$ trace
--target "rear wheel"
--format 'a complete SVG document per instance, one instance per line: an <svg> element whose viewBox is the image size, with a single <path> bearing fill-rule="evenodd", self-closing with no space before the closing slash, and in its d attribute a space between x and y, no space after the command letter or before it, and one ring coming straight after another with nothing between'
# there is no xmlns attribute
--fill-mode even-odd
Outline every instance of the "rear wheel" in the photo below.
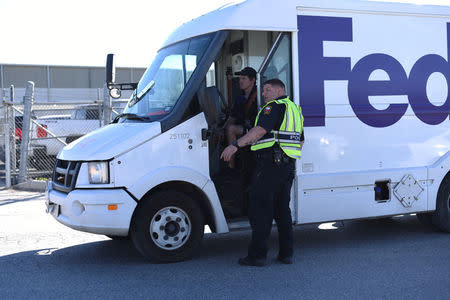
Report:
<svg viewBox="0 0 450 300"><path fill-rule="evenodd" d="M434 225L432 221L432 217L433 213L418 213L417 216L418 220L424 225L432 228L433 230L437 231L440 229Z"/></svg>
<svg viewBox="0 0 450 300"><path fill-rule="evenodd" d="M173 262L185 260L191 257L199 245L202 239L204 231L204 218L201 210L197 203L187 195L183 193L170 191L162 191L149 196L141 200L133 218L131 226L131 238L138 251L147 259L154 262Z"/></svg>
<svg viewBox="0 0 450 300"><path fill-rule="evenodd" d="M438 193L436 204L436 211L432 215L431 220L433 224L441 230L446 232L450 232L450 177L448 174L440 186Z"/></svg>

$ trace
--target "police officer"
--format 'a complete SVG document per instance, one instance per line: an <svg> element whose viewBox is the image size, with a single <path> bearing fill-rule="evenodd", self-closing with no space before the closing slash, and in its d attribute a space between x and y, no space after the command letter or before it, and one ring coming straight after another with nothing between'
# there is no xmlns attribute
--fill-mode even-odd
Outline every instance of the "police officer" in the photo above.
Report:
<svg viewBox="0 0 450 300"><path fill-rule="evenodd" d="M267 264L267 243L270 233L273 219L275 219L279 235L279 246L278 261L287 264L292 264L293 248L293 235L291 213L289 206L291 185L295 174L295 159L300 159L304 139L303 132L303 117L301 113L301 109L286 96L284 83L277 79L272 79L265 82L263 88L263 96L266 103L260 110L257 116L254 127L246 134L224 149L221 156L226 162L240 148L251 144L251 150L254 151L257 163L253 173L249 209L249 219L252 230L252 237L247 256L239 259L239 264L253 266L263 266Z"/></svg>

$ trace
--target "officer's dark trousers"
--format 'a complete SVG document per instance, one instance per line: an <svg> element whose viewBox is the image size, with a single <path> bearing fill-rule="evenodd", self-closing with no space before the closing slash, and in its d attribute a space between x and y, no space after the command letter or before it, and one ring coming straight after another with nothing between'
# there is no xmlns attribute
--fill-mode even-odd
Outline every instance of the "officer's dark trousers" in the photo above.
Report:
<svg viewBox="0 0 450 300"><path fill-rule="evenodd" d="M248 257L260 259L267 257L267 243L271 230L273 219L275 219L277 225L279 237L279 257L293 256L293 235L291 213L289 206L290 198L290 192L295 172L295 162L293 161L282 163L278 165L274 163L271 155L261 158L257 158L256 166L252 178L249 208L249 219L252 230L252 238L248 252Z"/></svg>

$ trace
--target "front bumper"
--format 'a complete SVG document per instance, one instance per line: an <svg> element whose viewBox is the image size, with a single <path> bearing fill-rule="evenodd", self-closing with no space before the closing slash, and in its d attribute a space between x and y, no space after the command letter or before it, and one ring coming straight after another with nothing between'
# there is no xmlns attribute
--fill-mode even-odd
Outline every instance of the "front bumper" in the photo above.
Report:
<svg viewBox="0 0 450 300"><path fill-rule="evenodd" d="M49 213L59 222L73 229L92 233L108 235L124 236L128 235L131 218L137 203L127 192L122 189L77 189L70 192L68 194L54 190L50 182L47 183L46 200L47 213ZM111 210L108 209L108 205L117 205L117 210Z"/></svg>

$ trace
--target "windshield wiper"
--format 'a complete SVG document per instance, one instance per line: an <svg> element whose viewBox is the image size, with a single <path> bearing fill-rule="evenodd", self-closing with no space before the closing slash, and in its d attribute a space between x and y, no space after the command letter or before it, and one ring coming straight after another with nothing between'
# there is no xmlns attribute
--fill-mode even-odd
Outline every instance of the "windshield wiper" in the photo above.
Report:
<svg viewBox="0 0 450 300"><path fill-rule="evenodd" d="M130 107L134 105L138 102L154 87L155 83L154 79L153 81L152 79L142 90L137 96L136 94L137 90L133 95L133 98L129 104L129 108Z"/></svg>
<svg viewBox="0 0 450 300"><path fill-rule="evenodd" d="M112 122L112 123L116 123L118 122L120 118L130 119L132 120L149 121L150 119L150 117L144 116L140 116L136 114L132 113L122 113L118 115L117 115Z"/></svg>

